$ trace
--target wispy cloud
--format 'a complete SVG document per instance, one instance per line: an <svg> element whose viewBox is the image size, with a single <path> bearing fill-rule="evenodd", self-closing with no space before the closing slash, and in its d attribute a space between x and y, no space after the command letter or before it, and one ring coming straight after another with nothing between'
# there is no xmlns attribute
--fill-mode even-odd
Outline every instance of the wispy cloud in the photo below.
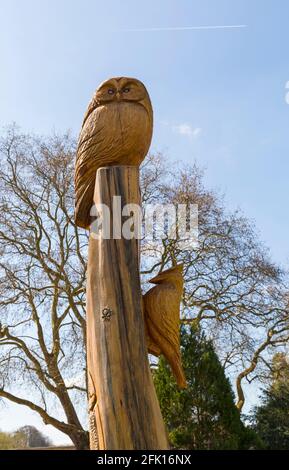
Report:
<svg viewBox="0 0 289 470"><path fill-rule="evenodd" d="M127 32L154 32L171 31L175 31L198 30L205 30L232 29L236 29L247 28L248 25L244 24L237 24L235 25L214 25L192 26L186 26L164 27L158 27L144 28L128 29L120 30L118 31Z"/></svg>
<svg viewBox="0 0 289 470"><path fill-rule="evenodd" d="M174 132L184 136L186 136L190 138L197 138L202 133L202 129L199 127L193 128L190 124L186 123L180 123L182 124L172 126L172 129Z"/></svg>

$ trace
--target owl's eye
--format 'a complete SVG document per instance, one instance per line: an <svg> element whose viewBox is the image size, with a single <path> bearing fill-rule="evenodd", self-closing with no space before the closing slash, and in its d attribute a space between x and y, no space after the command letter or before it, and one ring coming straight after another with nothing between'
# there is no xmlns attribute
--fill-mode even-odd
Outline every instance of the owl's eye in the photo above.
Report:
<svg viewBox="0 0 289 470"><path fill-rule="evenodd" d="M116 92L115 91L114 89L108 89L108 94L112 95Z"/></svg>
<svg viewBox="0 0 289 470"><path fill-rule="evenodd" d="M125 88L121 91L124 93L128 93L130 90L130 88L128 87Z"/></svg>

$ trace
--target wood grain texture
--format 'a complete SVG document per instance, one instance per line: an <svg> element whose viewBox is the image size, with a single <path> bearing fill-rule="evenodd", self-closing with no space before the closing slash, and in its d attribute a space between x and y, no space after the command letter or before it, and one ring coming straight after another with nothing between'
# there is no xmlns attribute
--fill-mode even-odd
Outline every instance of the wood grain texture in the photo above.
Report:
<svg viewBox="0 0 289 470"><path fill-rule="evenodd" d="M75 222L79 227L90 228L90 210L92 206L96 172L98 168L113 165L134 165L139 166L147 153L151 142L153 125L153 111L148 93L144 85L137 79L125 77L110 78L101 84L96 91L87 109L80 134L78 145L75 172Z"/></svg>
<svg viewBox="0 0 289 470"><path fill-rule="evenodd" d="M148 351L152 354L158 356L163 353L169 364L178 384L179 388L186 388L187 384L181 361L180 346L180 305L183 289L183 274L182 276L183 265L177 265L167 270L163 271L149 281L156 285L143 296L143 307Z"/></svg>
<svg viewBox="0 0 289 470"><path fill-rule="evenodd" d="M97 425L99 449L119 450L128 449L168 449L168 444L165 429L153 383L148 361L144 331L138 263L138 241L122 239L94 239L90 233L87 281L87 336L88 364L90 380L90 388L95 395L90 401ZM112 195L122 196L122 204L132 203L140 204L139 181L139 171L137 167L125 166L101 168L97 171L94 198L96 204L102 203L112 207ZM103 309L111 309L111 316L107 319L103 319Z"/></svg>

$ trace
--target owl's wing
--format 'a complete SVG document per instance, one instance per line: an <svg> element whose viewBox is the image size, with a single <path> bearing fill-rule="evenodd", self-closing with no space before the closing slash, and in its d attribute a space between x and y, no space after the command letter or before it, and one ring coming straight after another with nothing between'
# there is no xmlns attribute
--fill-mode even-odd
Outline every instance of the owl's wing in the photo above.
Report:
<svg viewBox="0 0 289 470"><path fill-rule="evenodd" d="M75 224L88 229L90 216L89 215L93 199L94 186L95 180L95 175L97 164L97 160L96 155L99 142L99 133L103 131L103 127L100 123L98 108L93 108L93 102L88 108L79 137L76 160L74 181L75 185Z"/></svg>
<svg viewBox="0 0 289 470"><path fill-rule="evenodd" d="M89 103L85 113L84 116L82 124L82 128L83 128L88 118L93 111L97 108L98 104L98 102L96 98L96 94L94 94L94 95Z"/></svg>

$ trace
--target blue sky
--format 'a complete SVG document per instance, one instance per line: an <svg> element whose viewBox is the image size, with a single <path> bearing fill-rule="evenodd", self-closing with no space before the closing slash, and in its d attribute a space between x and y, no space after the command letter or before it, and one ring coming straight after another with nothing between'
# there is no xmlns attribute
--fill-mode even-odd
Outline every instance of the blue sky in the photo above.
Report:
<svg viewBox="0 0 289 470"><path fill-rule="evenodd" d="M227 205L231 208L239 207L256 222L261 237L271 250L272 258L285 265L289 259L288 233L289 225L287 205L289 192L288 179L289 167L288 152L289 106L286 102L286 84L289 80L289 3L285 0L125 0L121 1L73 0L0 0L0 53L1 63L0 86L0 127L16 121L24 130L47 134L53 130L64 131L69 128L77 135L87 103L99 83L110 76L123 75L134 76L144 81L151 95L155 116L155 127L152 149L165 152L170 158L186 162L196 161L202 166L207 168L206 179L209 186L218 188L226 194ZM129 29L156 28L235 24L248 26L238 29L130 32Z"/></svg>

